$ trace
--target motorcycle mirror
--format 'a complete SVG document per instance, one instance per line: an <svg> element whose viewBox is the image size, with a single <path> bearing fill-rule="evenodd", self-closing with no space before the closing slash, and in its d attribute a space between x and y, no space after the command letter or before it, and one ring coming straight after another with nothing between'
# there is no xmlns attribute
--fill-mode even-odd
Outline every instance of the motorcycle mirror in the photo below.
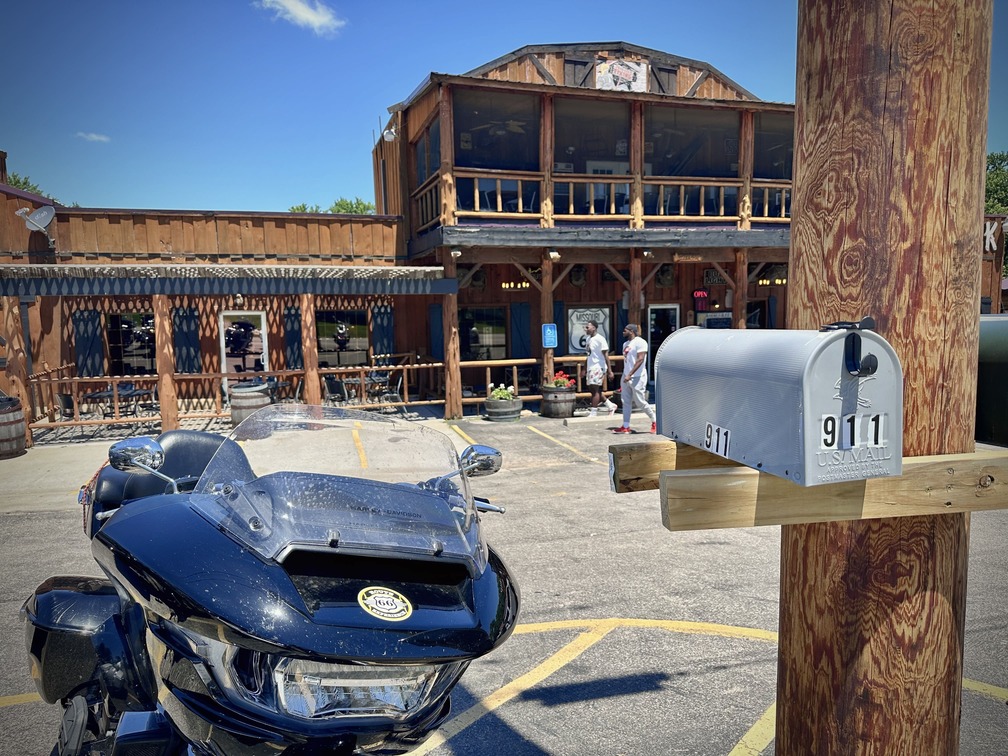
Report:
<svg viewBox="0 0 1008 756"><path fill-rule="evenodd" d="M461 454L462 469L471 477L477 477L495 473L500 470L502 463L502 455L500 451L492 447L481 445L470 445Z"/></svg>
<svg viewBox="0 0 1008 756"><path fill-rule="evenodd" d="M172 478L157 471L164 464L164 451L160 444L154 439L150 437L135 437L120 441L112 445L109 450L109 462L115 469L126 472L147 472L171 484L174 492L178 492L177 484Z"/></svg>

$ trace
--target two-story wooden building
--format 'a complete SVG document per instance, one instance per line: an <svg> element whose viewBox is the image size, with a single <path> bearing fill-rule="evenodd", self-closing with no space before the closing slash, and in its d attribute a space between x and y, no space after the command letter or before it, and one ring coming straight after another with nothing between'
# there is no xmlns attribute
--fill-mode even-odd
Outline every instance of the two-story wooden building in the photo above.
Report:
<svg viewBox="0 0 1008 756"><path fill-rule="evenodd" d="M405 306L430 309L402 320L410 340L429 344L434 356L501 359L544 355L544 372L549 373L551 352L542 348L540 325L555 322L560 334L557 355L583 347L583 322L593 317L618 352L624 323L640 322L653 347L680 325L781 327L786 290L793 141L793 105L764 102L707 63L618 42L524 47L464 75L430 74L412 94L390 109L391 118L373 153L378 211L403 216L410 264L440 264L460 281L457 309L415 299Z"/></svg>

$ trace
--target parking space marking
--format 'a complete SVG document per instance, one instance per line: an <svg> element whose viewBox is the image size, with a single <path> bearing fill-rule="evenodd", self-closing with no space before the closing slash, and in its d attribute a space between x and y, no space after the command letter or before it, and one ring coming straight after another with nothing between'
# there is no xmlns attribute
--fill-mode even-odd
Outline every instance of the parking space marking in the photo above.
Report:
<svg viewBox="0 0 1008 756"><path fill-rule="evenodd" d="M354 425L352 435L359 458L362 469L368 469L368 462L366 453L362 444L359 431L363 426L361 422L357 421Z"/></svg>
<svg viewBox="0 0 1008 756"><path fill-rule="evenodd" d="M41 698L37 693L29 693L27 694L0 696L0 708L29 703L43 702Z"/></svg>
<svg viewBox="0 0 1008 756"><path fill-rule="evenodd" d="M477 442L470 437L455 424L452 424L448 426L459 435L471 445L475 445Z"/></svg>
<svg viewBox="0 0 1008 756"><path fill-rule="evenodd" d="M534 427L528 426L529 430L570 451L588 461L597 464L608 466L608 463L600 460L596 457L592 457L569 445L549 435Z"/></svg>
<svg viewBox="0 0 1008 756"><path fill-rule="evenodd" d="M776 712L776 702L774 702L728 754L728 756L759 756L775 740Z"/></svg>
<svg viewBox="0 0 1008 756"><path fill-rule="evenodd" d="M578 635L576 638L531 671L521 676L479 701L471 707L447 722L430 736L420 747L411 752L411 756L420 756L428 753L516 696L535 686L543 680L575 659L605 637L617 625L605 625L599 623Z"/></svg>

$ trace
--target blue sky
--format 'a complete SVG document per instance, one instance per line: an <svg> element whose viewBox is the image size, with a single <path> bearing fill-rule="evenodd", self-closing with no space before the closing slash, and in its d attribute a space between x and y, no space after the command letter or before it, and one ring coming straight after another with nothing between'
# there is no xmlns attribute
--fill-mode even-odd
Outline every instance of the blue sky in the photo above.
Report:
<svg viewBox="0 0 1008 756"><path fill-rule="evenodd" d="M8 152L8 170L28 177L60 201L85 207L281 211L301 202L328 207L338 196L374 198L370 151L391 106L407 97L429 72L460 74L525 45L574 42L622 41L706 61L764 100L794 102L797 2L653 3L618 7L611 2L434 4L388 0L369 2L341 0L103 0L99 2L5 2L0 17L0 44L6 63L0 90L0 149ZM1008 151L1008 2L996 4L988 151Z"/></svg>

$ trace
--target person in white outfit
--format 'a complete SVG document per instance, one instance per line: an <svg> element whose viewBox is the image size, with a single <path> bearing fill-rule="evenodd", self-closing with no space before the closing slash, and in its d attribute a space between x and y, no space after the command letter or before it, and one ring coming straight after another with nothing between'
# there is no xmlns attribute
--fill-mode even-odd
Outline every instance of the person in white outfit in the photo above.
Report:
<svg viewBox="0 0 1008 756"><path fill-rule="evenodd" d="M609 346L607 341L598 331L598 323L594 320L589 320L584 327L588 340L587 344L588 352L586 363L586 382L591 395L591 408L589 412L590 417L597 416L599 402L603 399L609 415L613 415L617 406L602 394L602 388L606 375L611 382L614 377L608 354Z"/></svg>
<svg viewBox="0 0 1008 756"><path fill-rule="evenodd" d="M635 324L628 324L623 331L623 335L626 340L623 345L624 365L621 383L621 393L623 409L623 423L621 427L614 430L613 433L631 433L630 424L631 411L635 407L642 409L651 421L650 433L656 433L656 415L647 400L647 391L648 383L646 362L648 347L647 342L639 336L639 327Z"/></svg>

